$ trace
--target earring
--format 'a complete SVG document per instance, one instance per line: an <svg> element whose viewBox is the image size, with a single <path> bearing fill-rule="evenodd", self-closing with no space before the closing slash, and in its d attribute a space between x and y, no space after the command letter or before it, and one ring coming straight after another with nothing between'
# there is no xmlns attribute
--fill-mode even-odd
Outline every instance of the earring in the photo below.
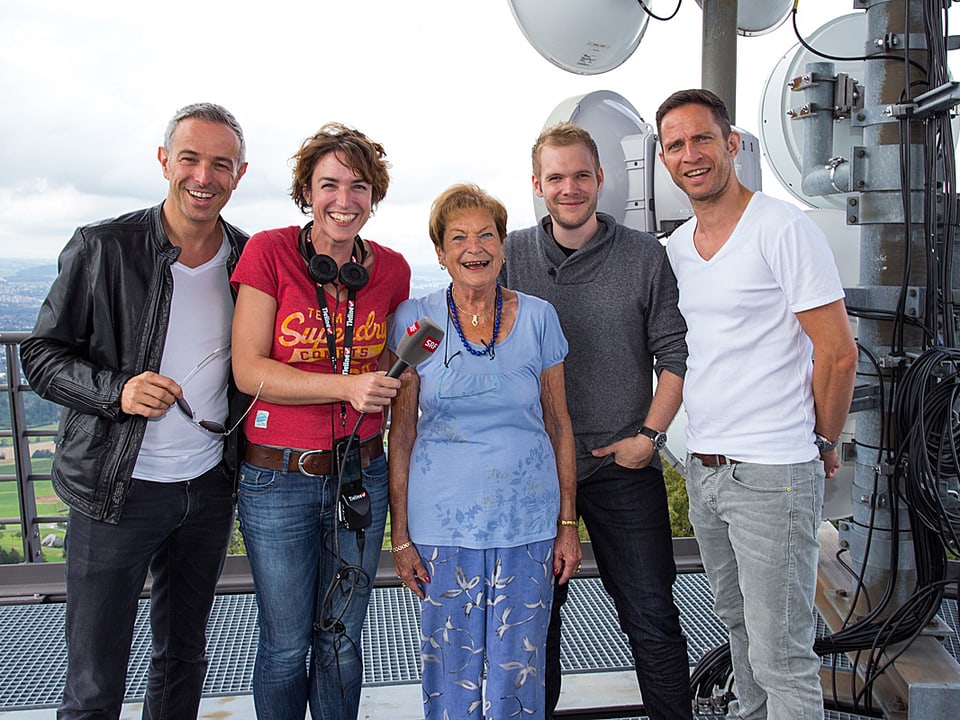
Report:
<svg viewBox="0 0 960 720"><path fill-rule="evenodd" d="M440 268L445 271L447 270L447 267L441 261L440 266Z"/></svg>

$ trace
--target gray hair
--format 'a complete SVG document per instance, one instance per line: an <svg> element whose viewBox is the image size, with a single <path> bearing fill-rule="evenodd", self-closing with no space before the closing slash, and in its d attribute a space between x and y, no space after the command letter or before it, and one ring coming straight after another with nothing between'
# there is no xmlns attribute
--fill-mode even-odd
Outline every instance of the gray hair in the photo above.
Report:
<svg viewBox="0 0 960 720"><path fill-rule="evenodd" d="M213 103L193 103L178 110L168 124L165 132L163 145L169 154L171 149L173 136L175 130L180 121L190 118L194 118L208 122L226 125L234 132L240 142L239 165L243 165L245 161L246 147L243 132L236 118L227 110L221 106Z"/></svg>

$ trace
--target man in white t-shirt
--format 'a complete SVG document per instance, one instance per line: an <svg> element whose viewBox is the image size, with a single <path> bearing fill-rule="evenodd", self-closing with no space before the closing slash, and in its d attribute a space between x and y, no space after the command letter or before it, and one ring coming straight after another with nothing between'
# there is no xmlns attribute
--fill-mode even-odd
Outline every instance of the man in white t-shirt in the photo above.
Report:
<svg viewBox="0 0 960 720"><path fill-rule="evenodd" d="M22 367L36 393L65 407L51 475L58 496L70 507L66 539L66 606L67 679L58 718L118 718L125 693L125 680L138 603L148 571L152 577L150 616L153 639L143 718L196 718L207 667L205 629L233 524L233 480L238 454L236 435L229 431L245 404L230 379L230 339L234 299L228 279L248 236L219 217L246 168L243 133L234 116L220 106L203 103L184 107L171 119L157 157L170 188L162 204L78 228L59 257L59 273L40 311L33 333L21 344Z"/></svg>
<svg viewBox="0 0 960 720"><path fill-rule="evenodd" d="M733 163L741 142L720 99L705 89L675 92L656 113L662 160L674 181L689 197L696 216L672 233L666 249L679 286L679 307L687 323L688 360L682 399L688 416L686 473L691 519L715 598L715 610L729 628L736 697L728 717L809 720L823 717L818 658L813 651L818 543L824 480L839 468L837 442L850 407L858 355L846 314L837 267L823 233L798 208L745 188L736 177Z"/></svg>

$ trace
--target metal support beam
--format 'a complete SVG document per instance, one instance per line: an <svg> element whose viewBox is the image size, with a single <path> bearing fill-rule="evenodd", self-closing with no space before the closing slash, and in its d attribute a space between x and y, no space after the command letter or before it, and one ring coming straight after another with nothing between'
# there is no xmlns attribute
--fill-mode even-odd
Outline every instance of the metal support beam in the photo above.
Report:
<svg viewBox="0 0 960 720"><path fill-rule="evenodd" d="M737 29L738 0L702 0L702 87L715 93L725 103L732 124L736 124Z"/></svg>

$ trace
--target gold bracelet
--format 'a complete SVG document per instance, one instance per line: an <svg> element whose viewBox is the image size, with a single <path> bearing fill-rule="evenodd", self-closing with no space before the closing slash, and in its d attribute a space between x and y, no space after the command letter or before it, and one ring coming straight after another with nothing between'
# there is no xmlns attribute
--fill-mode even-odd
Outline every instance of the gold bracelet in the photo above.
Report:
<svg viewBox="0 0 960 720"><path fill-rule="evenodd" d="M578 525L578 520L572 520L558 519L557 524L562 527L570 526L574 527Z"/></svg>
<svg viewBox="0 0 960 720"><path fill-rule="evenodd" d="M398 546L391 547L391 552L395 554L400 552L412 546L412 542L408 541Z"/></svg>

